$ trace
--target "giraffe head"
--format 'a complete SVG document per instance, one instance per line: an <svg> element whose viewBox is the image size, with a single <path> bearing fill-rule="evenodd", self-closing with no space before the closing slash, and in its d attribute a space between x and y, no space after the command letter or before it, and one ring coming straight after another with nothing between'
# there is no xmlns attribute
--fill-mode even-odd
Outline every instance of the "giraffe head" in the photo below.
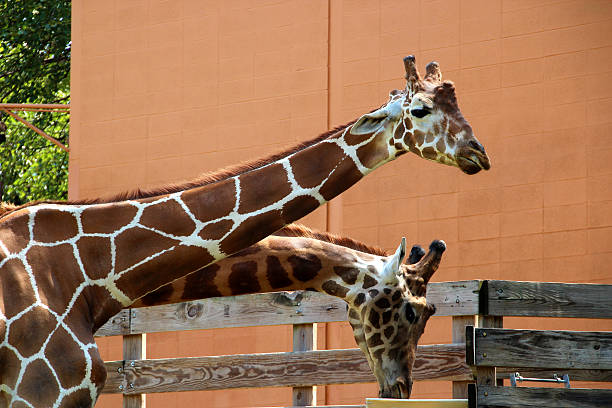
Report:
<svg viewBox="0 0 612 408"><path fill-rule="evenodd" d="M407 84L405 90L395 90L390 93L389 101L380 108L361 117L353 124L349 131L352 139L362 140L369 135L384 135L379 139L379 144L386 143L388 155L392 158L409 151L429 160L458 167L465 173L474 174L483 169L488 170L491 164L484 148L476 138L470 125L460 112L453 83L449 81L443 81L438 63L432 61L427 65L425 78L421 78L417 70L414 56L404 57Z"/></svg>
<svg viewBox="0 0 612 408"><path fill-rule="evenodd" d="M371 280L364 278L363 289L349 301L349 322L353 328L356 342L364 353L379 385L379 393L380 397L409 398L412 387L412 370L418 341L423 333L427 321L435 312L435 306L428 304L425 297L427 283L439 265L442 254L446 248L444 241L433 241L427 254L418 245L413 248L406 264L402 263L406 249L405 239L403 239L395 254L386 260L381 273Z"/></svg>

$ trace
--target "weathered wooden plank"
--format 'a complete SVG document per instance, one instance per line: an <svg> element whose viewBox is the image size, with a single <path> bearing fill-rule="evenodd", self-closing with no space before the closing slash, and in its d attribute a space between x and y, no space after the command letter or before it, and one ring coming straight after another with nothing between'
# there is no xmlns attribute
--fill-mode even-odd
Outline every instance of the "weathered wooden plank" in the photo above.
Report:
<svg viewBox="0 0 612 408"><path fill-rule="evenodd" d="M233 327L276 325L287 324L302 324L320 322L345 321L347 317L347 304L338 298L316 292L282 292L214 298L168 305L132 309L131 333L137 333L222 328Z"/></svg>
<svg viewBox="0 0 612 408"><path fill-rule="evenodd" d="M538 407L573 408L577 407L584 408L596 408L609 407L612 400L612 390L606 389L576 389L554 388L510 387L476 386L476 406L479 408L496 407L494 408L511 407Z"/></svg>
<svg viewBox="0 0 612 408"><path fill-rule="evenodd" d="M479 314L479 294L483 281L473 280L467 281L443 282L433 282L428 284L427 289L427 302L436 305L436 316L450 316L473 315Z"/></svg>
<svg viewBox="0 0 612 408"><path fill-rule="evenodd" d="M319 322L347 321L347 305L341 299L317 292L297 292L280 292L215 298L158 306L129 309L123 310L97 331L96 336L105 336L172 331L207 329L261 325L303 324ZM436 316L453 316L479 314L479 292L482 281L464 281L429 283L427 296L428 302L435 304L437 309Z"/></svg>
<svg viewBox="0 0 612 408"><path fill-rule="evenodd" d="M107 321L95 334L96 337L100 337L121 335L125 335L129 334L129 309L124 309Z"/></svg>
<svg viewBox="0 0 612 408"><path fill-rule="evenodd" d="M552 369L575 369L612 370L612 332L544 331L534 330L495 329L474 328L474 366L503 367L518 367Z"/></svg>
<svg viewBox="0 0 612 408"><path fill-rule="evenodd" d="M488 314L499 316L535 316L558 317L601 318L612 319L612 285L533 282L523 282L488 280Z"/></svg>
<svg viewBox="0 0 612 408"><path fill-rule="evenodd" d="M376 382L360 349L347 350L325 350L317 351L207 357L149 360L135 361L134 368L127 364L125 368L126 382L134 384L134 388L127 388L124 393L147 393L261 387L277 387L282 386L297 387L332 384ZM419 346L413 372L414 380L440 380L467 379L471 377L471 372L465 364L465 345L461 344Z"/></svg>
<svg viewBox="0 0 612 408"><path fill-rule="evenodd" d="M105 365L107 373L107 378L103 388L102 393L122 393L125 386L125 378L123 368L123 361L106 361Z"/></svg>
<svg viewBox="0 0 612 408"><path fill-rule="evenodd" d="M401 399L379 398L366 398L366 408L468 408L468 399Z"/></svg>

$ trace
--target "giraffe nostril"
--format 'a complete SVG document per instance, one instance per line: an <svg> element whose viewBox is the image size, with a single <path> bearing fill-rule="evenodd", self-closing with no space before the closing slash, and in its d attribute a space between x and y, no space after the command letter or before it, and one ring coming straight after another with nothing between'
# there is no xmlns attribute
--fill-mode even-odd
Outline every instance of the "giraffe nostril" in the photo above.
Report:
<svg viewBox="0 0 612 408"><path fill-rule="evenodd" d="M475 140L470 140L468 144L469 144L470 147L482 153L485 153L485 150L481 143Z"/></svg>

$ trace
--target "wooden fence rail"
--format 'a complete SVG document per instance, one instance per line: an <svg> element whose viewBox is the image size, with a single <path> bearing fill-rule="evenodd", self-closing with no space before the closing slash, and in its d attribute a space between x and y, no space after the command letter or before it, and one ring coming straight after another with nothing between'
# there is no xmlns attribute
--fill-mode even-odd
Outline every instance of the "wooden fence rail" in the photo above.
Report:
<svg viewBox="0 0 612 408"><path fill-rule="evenodd" d="M312 323L346 321L348 307L340 299L314 292L280 292L272 293L208 299L169 305L122 310L97 332L97 336L122 335L131 342L153 332L287 324L294 325L294 352L168 359L146 359L143 341L140 355L127 353L122 361L106 362L108 377L103 393L124 393L124 407L143 407L145 393L281 386L294 387L294 406L316 404L311 386L333 384L375 382L374 378L360 349L338 350L307 350L314 347ZM466 362L466 358L478 359L484 355L508 358L509 362L491 370L493 380L516 370L520 365L515 351L504 351L497 345L485 352L482 343L478 352L470 348L475 336L491 339L507 337L510 332L502 330L503 316L538 316L563 317L612 318L612 285L578 284L473 280L467 281L432 283L428 285L427 301L436 304L436 316L453 316L453 344L419 346L413 373L415 380L452 380L454 398L467 398L469 382L475 381L474 372ZM604 357L600 365L576 365L566 368L574 380L612 381L612 374L608 362L609 339L593 335L582 340ZM555 365L531 364L524 375L552 375ZM564 336L551 334L547 341L563 341ZM533 332L534 339L543 334ZM466 326L477 327L466 331ZM488 370L483 366L478 370Z"/></svg>

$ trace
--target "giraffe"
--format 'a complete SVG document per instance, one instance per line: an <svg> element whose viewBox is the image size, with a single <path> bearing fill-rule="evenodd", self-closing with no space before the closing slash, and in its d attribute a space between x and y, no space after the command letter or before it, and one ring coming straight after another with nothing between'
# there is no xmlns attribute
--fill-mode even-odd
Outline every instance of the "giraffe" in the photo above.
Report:
<svg viewBox="0 0 612 408"><path fill-rule="evenodd" d="M291 149L253 163L217 172L190 182L144 191L139 190L104 199L61 202L53 201L30 203L19 207L1 206L0 218L0 405L16 407L56 407L93 406L105 381L106 373L93 338L95 331L120 309L159 287L226 257L259 241L275 231L305 215L350 187L378 167L409 151L430 160L459 167L464 173L473 174L490 166L488 157L459 110L453 85L442 81L438 65L430 62L423 80L418 74L413 56L404 59L407 81L405 90L392 92L386 104L348 124Z"/></svg>
<svg viewBox="0 0 612 408"><path fill-rule="evenodd" d="M341 298L347 303L349 321L357 344L364 354L379 385L379 397L410 398L412 386L412 371L417 343L423 332L427 321L435 311L435 305L428 304L425 297L427 283L437 269L446 246L443 241L432 241L428 255L420 246L414 245L405 264L401 263L406 254L406 242L404 237L395 253L390 256L384 251L350 239L313 231L305 227L292 225L227 258L159 288L133 303L131 307L144 307L214 297L289 290L306 290L317 291Z"/></svg>

